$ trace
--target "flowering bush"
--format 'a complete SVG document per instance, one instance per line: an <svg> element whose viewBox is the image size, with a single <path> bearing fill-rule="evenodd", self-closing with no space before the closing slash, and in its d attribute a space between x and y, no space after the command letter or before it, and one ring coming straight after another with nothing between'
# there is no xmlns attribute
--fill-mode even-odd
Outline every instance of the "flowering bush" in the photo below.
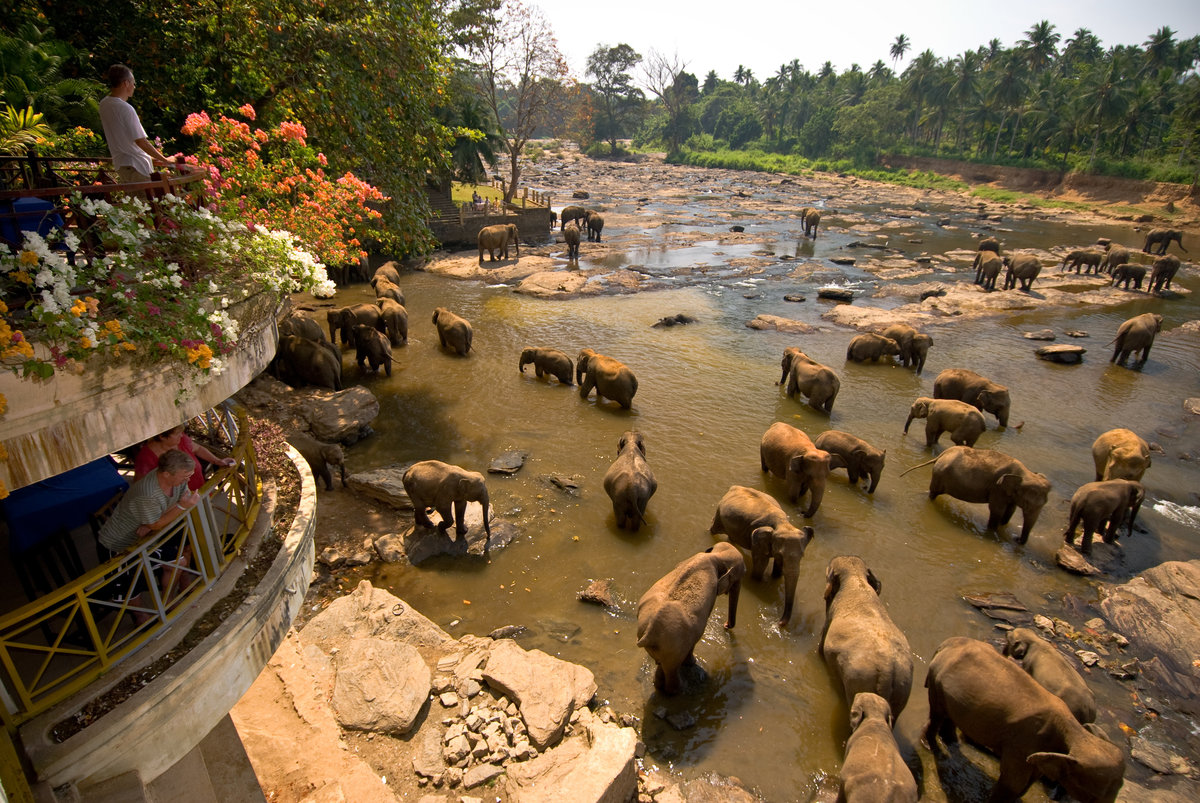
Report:
<svg viewBox="0 0 1200 803"><path fill-rule="evenodd" d="M144 360L170 359L216 375L224 369L222 357L236 346L241 323L229 310L236 302L267 289L280 295L302 289L327 298L335 292L322 264L309 253L297 247L290 234L231 221L168 194L153 207L133 196L112 202L76 197L72 199L75 209L96 222L81 232L68 231L57 239L44 239L35 232L24 232L24 247L15 253L0 243L0 363L22 375L49 378L57 369L82 373L86 359L99 353ZM88 259L82 250L95 251ZM76 254L73 266L67 253Z"/></svg>
<svg viewBox="0 0 1200 803"><path fill-rule="evenodd" d="M184 134L197 136L202 141L197 156L186 156L186 162L205 167L209 175L207 189L225 213L246 223L291 231L302 244L327 264L356 263L365 254L360 243L371 222L381 215L368 204L388 200L374 187L348 172L335 180L326 175L327 157L306 144L307 132L301 123L286 121L267 131L220 114L215 120L204 112L189 115L182 130ZM242 116L254 121L254 108L247 104L238 109Z"/></svg>

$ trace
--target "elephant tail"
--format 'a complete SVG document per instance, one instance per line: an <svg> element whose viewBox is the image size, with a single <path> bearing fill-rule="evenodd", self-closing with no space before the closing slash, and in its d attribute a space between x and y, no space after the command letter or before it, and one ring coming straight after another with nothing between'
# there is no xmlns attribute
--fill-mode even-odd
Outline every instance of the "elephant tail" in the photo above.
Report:
<svg viewBox="0 0 1200 803"><path fill-rule="evenodd" d="M937 461L938 457L932 459L920 464L910 467L903 472L898 476L903 476L908 473L912 471L929 465Z"/></svg>

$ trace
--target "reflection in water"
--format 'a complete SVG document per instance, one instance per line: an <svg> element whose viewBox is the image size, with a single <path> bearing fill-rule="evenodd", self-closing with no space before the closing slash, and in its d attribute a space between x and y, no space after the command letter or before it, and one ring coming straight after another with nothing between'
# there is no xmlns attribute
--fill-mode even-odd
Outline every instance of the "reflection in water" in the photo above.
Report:
<svg viewBox="0 0 1200 803"><path fill-rule="evenodd" d="M347 382L362 382L381 399L375 437L354 446L346 457L352 471L432 457L480 471L502 451L521 449L530 457L518 475L487 477L495 513L520 527L520 538L485 562L441 559L416 567L378 566L373 577L455 635L481 634L511 623L530 628L519 642L592 668L603 698L619 711L641 715L649 763L668 764L689 773L711 770L740 777L772 800L805 799L818 778L838 772L847 710L816 649L824 620L824 571L831 557L860 554L882 581L882 598L913 647L916 663L913 695L896 728L903 749L911 756L927 711L921 682L932 650L948 635L995 636L991 624L961 601L964 593L1010 591L1036 610L1067 592L1092 600L1093 584L1053 568L1072 491L1092 478L1091 441L1106 429L1127 425L1151 440L1168 427L1183 439L1165 442L1171 457L1155 456L1140 522L1148 530L1124 542L1123 577L1162 560L1200 558L1195 514L1197 471L1174 456L1197 437L1197 424L1184 424L1179 399L1195 394L1196 338L1159 339L1146 372L1111 367L1102 346L1128 311L1072 312L1067 320L1032 314L931 329L935 341L923 376L896 366L844 363L850 332L825 330L802 336L753 331L743 325L761 312L820 323L821 305L784 303L789 284L765 277L758 299L716 282L657 293L551 302L418 273L401 277L412 323L409 346L397 350L394 377L360 377L348 360ZM773 421L787 421L814 436L831 427L849 431L888 451L880 488L870 497L836 472L817 516L807 523L785 502L796 524L812 523L817 534L804 559L793 621L784 632L774 624L784 593L778 580L744 583L736 629L726 632L715 615L695 651L709 678L698 694L667 700L653 692L651 661L635 644L635 605L642 592L677 563L713 543L708 531L717 500L733 483L759 488L784 498L782 484L759 470L758 440ZM919 426L907 437L900 431L913 398L931 394L933 378L946 367L969 367L1012 388L1014 427L986 432L977 446L1004 450L1049 477L1055 488L1027 547L1015 545L1021 515L998 533L985 533L986 507L927 497L928 468L900 477L901 470L931 458ZM640 380L632 412L578 397L578 390L516 370L521 347L558 347L573 357L585 346L628 363ZM647 510L648 525L635 535L618 532L601 481L627 428L644 432L648 461L660 485ZM840 373L842 387L831 417L785 396L777 385L780 354L795 344ZM1084 364L1066 367L1038 361L1020 332L1049 325L1091 331ZM464 360L441 352L429 318L435 306L445 306L473 322L476 352ZM611 579L621 604L615 613L576 602L575 593L601 577ZM1127 707L1125 688L1097 673L1091 680L1102 701ZM552 472L574 478L582 492L572 497L546 482ZM650 328L662 316L683 312L698 320L688 326ZM1169 326L1196 315L1194 303L1171 306ZM687 714L696 725L678 730L660 715ZM339 292L339 303L351 303L370 292L365 286Z"/></svg>

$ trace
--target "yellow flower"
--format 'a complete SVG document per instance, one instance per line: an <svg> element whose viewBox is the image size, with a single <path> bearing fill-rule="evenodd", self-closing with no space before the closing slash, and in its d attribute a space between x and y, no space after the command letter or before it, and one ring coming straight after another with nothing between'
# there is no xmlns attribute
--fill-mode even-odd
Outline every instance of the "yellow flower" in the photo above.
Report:
<svg viewBox="0 0 1200 803"><path fill-rule="evenodd" d="M2 415L6 412L7 408L7 401L6 397L2 394L0 394L0 415ZM2 447L0 447L0 451L2 451Z"/></svg>
<svg viewBox="0 0 1200 803"><path fill-rule="evenodd" d="M40 258L36 252L29 250L24 250L20 255L19 260L20 264L27 267L34 267L39 264Z"/></svg>
<svg viewBox="0 0 1200 803"><path fill-rule="evenodd" d="M6 314L9 310L6 304L0 299L0 314Z"/></svg>
<svg viewBox="0 0 1200 803"><path fill-rule="evenodd" d="M90 349L94 347L94 344L91 339L85 336L80 338L80 345L86 349Z"/></svg>
<svg viewBox="0 0 1200 803"><path fill-rule="evenodd" d="M76 299L72 305L70 313L76 317L82 317L87 311L87 306L81 299Z"/></svg>
<svg viewBox="0 0 1200 803"><path fill-rule="evenodd" d="M122 329L120 321L115 319L112 319L104 322L104 327L109 333L120 336L122 333Z"/></svg>
<svg viewBox="0 0 1200 803"><path fill-rule="evenodd" d="M32 277L26 272L21 270L11 273L13 280L14 280L27 285L32 285L33 281Z"/></svg>
<svg viewBox="0 0 1200 803"><path fill-rule="evenodd" d="M120 344L125 350L130 352L135 351L137 347L134 343L129 342L125 342Z"/></svg>

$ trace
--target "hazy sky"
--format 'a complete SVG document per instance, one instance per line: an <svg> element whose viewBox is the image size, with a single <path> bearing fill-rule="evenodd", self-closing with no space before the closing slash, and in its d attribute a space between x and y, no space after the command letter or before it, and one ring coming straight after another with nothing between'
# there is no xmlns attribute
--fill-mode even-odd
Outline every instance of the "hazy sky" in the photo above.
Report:
<svg viewBox="0 0 1200 803"><path fill-rule="evenodd" d="M1009 0L1004 3L920 0L860 0L824 2L777 0L670 2L663 0L608 0L598 3L526 0L540 8L550 22L575 78L583 81L587 56L600 44L611 46L624 42L644 56L651 49L679 57L701 81L710 69L729 81L739 64L749 67L760 81L777 72L780 65L797 58L806 69L815 72L830 59L839 73L856 62L866 71L878 59L893 67L889 49L898 34L905 33L912 45L898 69L927 48L939 58L949 58L998 38L1006 48L1015 44L1031 26L1044 19L1050 21L1065 42L1080 26L1092 30L1105 48L1118 44L1141 44L1165 24L1181 39L1200 34L1200 0Z"/></svg>

